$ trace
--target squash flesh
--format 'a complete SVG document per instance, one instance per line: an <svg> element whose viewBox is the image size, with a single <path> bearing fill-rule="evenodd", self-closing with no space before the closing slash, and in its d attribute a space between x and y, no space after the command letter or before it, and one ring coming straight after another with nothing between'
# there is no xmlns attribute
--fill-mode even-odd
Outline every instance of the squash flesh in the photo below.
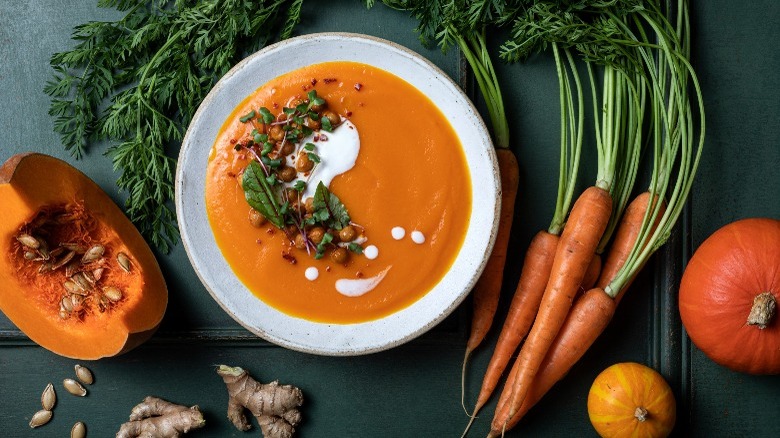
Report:
<svg viewBox="0 0 780 438"><path fill-rule="evenodd" d="M0 199L4 206L0 221L0 242L4 253L0 268L0 307L12 322L36 343L62 356L84 359L95 359L114 355L133 347L149 337L161 320L167 305L167 290L157 262L142 237L111 199L92 181L80 172L66 163L55 158L39 154L29 154L20 158L14 157L0 172ZM107 271L107 281L120 282L124 295L122 301L108 312L90 312L82 318L60 319L57 294L61 292L48 290L45 280L37 279L19 268L22 259L15 239L22 225L29 222L42 210L67 204L80 204L94 221L95 241L105 245L115 268ZM122 271L116 265L115 255L120 251L127 253L133 262L132 270L124 281L120 281ZM63 274L57 273L57 278L64 278Z"/></svg>

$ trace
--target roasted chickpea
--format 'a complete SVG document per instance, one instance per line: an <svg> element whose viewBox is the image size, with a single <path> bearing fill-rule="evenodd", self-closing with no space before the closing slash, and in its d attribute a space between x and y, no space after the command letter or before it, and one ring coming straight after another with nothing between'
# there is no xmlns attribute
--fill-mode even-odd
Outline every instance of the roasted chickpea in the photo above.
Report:
<svg viewBox="0 0 780 438"><path fill-rule="evenodd" d="M327 101L326 101L322 104L312 104L310 108L311 110L316 112L319 113L323 111L323 110L327 108Z"/></svg>
<svg viewBox="0 0 780 438"><path fill-rule="evenodd" d="M307 101L301 98L296 98L292 100L291 100L288 105L289 108L295 108L300 105L303 104L307 103Z"/></svg>
<svg viewBox="0 0 780 438"><path fill-rule="evenodd" d="M268 134L271 139L278 142L282 141L285 137L285 133L281 126L279 125L275 125L270 127L269 132Z"/></svg>
<svg viewBox="0 0 780 438"><path fill-rule="evenodd" d="M313 199L313 197L308 197L304 202L305 211L310 214L314 212Z"/></svg>
<svg viewBox="0 0 780 438"><path fill-rule="evenodd" d="M321 227L317 226L310 229L307 233L308 237L311 242L315 244L319 244L322 242L325 232L325 230Z"/></svg>
<svg viewBox="0 0 780 438"><path fill-rule="evenodd" d="M299 232L297 227L294 225L290 224L285 226L284 230L286 235L287 235L292 241L295 235L295 234Z"/></svg>
<svg viewBox="0 0 780 438"><path fill-rule="evenodd" d="M344 248L338 247L331 252L330 255L331 260L336 263L341 264L345 263L349 259L349 255L348 251Z"/></svg>
<svg viewBox="0 0 780 438"><path fill-rule="evenodd" d="M264 225L268 221L260 212L255 209L250 207L249 214L249 221L251 225L258 228Z"/></svg>
<svg viewBox="0 0 780 438"><path fill-rule="evenodd" d="M279 143L278 146L278 153L283 156L286 156L292 153L295 149L293 143L292 143L288 141L284 141L283 143Z"/></svg>
<svg viewBox="0 0 780 438"><path fill-rule="evenodd" d="M331 110L326 110L321 113L321 117L323 117L328 118L328 119L333 127L337 126L341 123L341 119L339 115L333 111Z"/></svg>
<svg viewBox="0 0 780 438"><path fill-rule="evenodd" d="M277 115L276 120L280 122L286 121L288 117L284 112L282 112Z"/></svg>
<svg viewBox="0 0 780 438"><path fill-rule="evenodd" d="M354 240L357 236L357 232L353 226L349 225L341 229L338 234L341 240L345 242L350 242Z"/></svg>
<svg viewBox="0 0 780 438"><path fill-rule="evenodd" d="M293 240L294 240L294 245L297 249L304 250L306 249L306 242L303 235L301 233L297 233L299 234L296 234Z"/></svg>
<svg viewBox="0 0 780 438"><path fill-rule="evenodd" d="M314 166L314 162L309 159L308 154L302 153L298 155L296 163L296 170L299 172L308 172L312 170Z"/></svg>
<svg viewBox="0 0 780 438"><path fill-rule="evenodd" d="M291 182L296 178L297 174L296 170L293 168L288 166L284 166L277 170L277 174L278 178L285 182Z"/></svg>
<svg viewBox="0 0 780 438"><path fill-rule="evenodd" d="M308 118L306 122L306 126L311 129L317 131L315 130L320 130L322 125L320 120L314 120L310 118Z"/></svg>

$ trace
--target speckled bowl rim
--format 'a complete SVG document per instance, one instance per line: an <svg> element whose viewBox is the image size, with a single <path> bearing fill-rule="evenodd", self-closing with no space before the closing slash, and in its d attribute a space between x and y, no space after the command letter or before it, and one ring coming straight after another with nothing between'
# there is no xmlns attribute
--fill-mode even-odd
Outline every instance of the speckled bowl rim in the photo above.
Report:
<svg viewBox="0 0 780 438"><path fill-rule="evenodd" d="M175 204L183 245L196 274L216 302L243 327L260 337L278 345L297 351L328 356L352 356L382 351L405 343L428 331L451 313L471 291L484 267L495 240L500 208L499 173L494 149L484 122L469 99L448 75L428 60L407 48L383 39L359 34L330 32L305 35L271 45L251 55L232 68L207 95L194 116L184 137L177 165L175 184ZM449 271L427 294L406 308L380 319L354 324L335 324L315 322L288 315L266 304L249 291L235 275L216 244L206 213L204 187L208 153L222 124L234 107L258 87L277 76L304 66L329 61L353 61L372 65L397 75L427 94L425 87L442 87L438 92L452 95L454 101L436 105L447 117L457 113L469 123L455 126L470 167L472 187L472 212L464 242ZM295 54L272 75L264 76L256 74L262 61L284 56L285 52ZM335 52L322 59L322 49L310 55L303 49L330 46ZM242 91L230 96L230 87L240 87ZM419 77L412 77L415 68L425 73ZM411 70L398 70L405 66Z"/></svg>

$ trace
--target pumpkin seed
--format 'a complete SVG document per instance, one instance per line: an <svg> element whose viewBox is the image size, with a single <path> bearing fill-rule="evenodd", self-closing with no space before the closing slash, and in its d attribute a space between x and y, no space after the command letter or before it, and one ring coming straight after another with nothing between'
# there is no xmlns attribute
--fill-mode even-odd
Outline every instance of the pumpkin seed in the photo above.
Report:
<svg viewBox="0 0 780 438"><path fill-rule="evenodd" d="M106 298L108 298L111 302L115 303L121 300L123 296L122 292L119 288L112 286L108 286L103 289L103 293Z"/></svg>
<svg viewBox="0 0 780 438"><path fill-rule="evenodd" d="M78 380L85 384L90 385L94 382L94 378L92 372L87 368L78 364L74 366L76 376Z"/></svg>
<svg viewBox="0 0 780 438"><path fill-rule="evenodd" d="M22 233L16 237L19 242L26 247L33 249L38 249L41 243L34 237L26 233Z"/></svg>
<svg viewBox="0 0 780 438"><path fill-rule="evenodd" d="M53 265L51 261L46 261L39 267L38 272L42 274L45 273L52 271L52 269Z"/></svg>
<svg viewBox="0 0 780 438"><path fill-rule="evenodd" d="M87 394L87 390L78 382L75 380L67 378L63 380L63 384L66 390L70 393L74 395L83 397Z"/></svg>
<svg viewBox="0 0 780 438"><path fill-rule="evenodd" d="M86 251L81 260L82 264L86 264L96 260L103 256L105 249L104 245L96 244L91 247Z"/></svg>
<svg viewBox="0 0 780 438"><path fill-rule="evenodd" d="M78 271L79 267L79 265L78 261L74 260L72 260L65 268L65 273L66 277L70 278L74 276Z"/></svg>
<svg viewBox="0 0 780 438"><path fill-rule="evenodd" d="M104 268L100 267L98 268L97 268L92 271L92 275L96 282L100 280L104 271Z"/></svg>
<svg viewBox="0 0 780 438"><path fill-rule="evenodd" d="M36 252L29 251L25 251L24 256L25 260L35 260L38 256Z"/></svg>
<svg viewBox="0 0 780 438"><path fill-rule="evenodd" d="M41 401L43 409L50 411L52 410L56 402L56 394L52 383L49 383L44 390L41 397Z"/></svg>
<svg viewBox="0 0 780 438"><path fill-rule="evenodd" d="M39 255L45 259L43 260L49 260L50 258L50 252L46 243L44 239L40 237L36 237L37 240L39 245L37 249L36 249Z"/></svg>
<svg viewBox="0 0 780 438"><path fill-rule="evenodd" d="M73 294L85 295L85 291L82 290L78 284L77 284L72 280L66 280L63 284L64 287L68 293Z"/></svg>
<svg viewBox="0 0 780 438"><path fill-rule="evenodd" d="M64 297L63 297L60 303L60 309L70 313L73 311L73 304L72 300L70 296L66 296Z"/></svg>
<svg viewBox="0 0 780 438"><path fill-rule="evenodd" d="M52 411L48 410L40 410L33 415L29 424L31 428L35 428L43 425L47 423L51 420L52 416Z"/></svg>
<svg viewBox="0 0 780 438"><path fill-rule="evenodd" d="M86 427L84 423L79 421L75 423L71 430L71 434L70 437L73 438L85 438L86 436Z"/></svg>
<svg viewBox="0 0 780 438"><path fill-rule="evenodd" d="M70 300L72 304L73 311L76 312L80 311L84 299L83 296L77 294L74 294L70 295Z"/></svg>
<svg viewBox="0 0 780 438"><path fill-rule="evenodd" d="M56 270L63 266L67 264L73 259L75 255L75 251L69 251L69 252L54 264L52 268L54 270Z"/></svg>
<svg viewBox="0 0 780 438"><path fill-rule="evenodd" d="M71 278L82 290L87 291L93 288L92 286L85 276L83 272L76 272Z"/></svg>
<svg viewBox="0 0 780 438"><path fill-rule="evenodd" d="M83 254L86 250L83 246L79 245L76 243L67 242L65 243L60 243L59 245L64 248L68 250L73 251L79 254Z"/></svg>
<svg viewBox="0 0 780 438"><path fill-rule="evenodd" d="M129 273L131 269L131 263L129 257L123 252L119 252L117 256L117 261L120 266L124 271Z"/></svg>
<svg viewBox="0 0 780 438"><path fill-rule="evenodd" d="M87 281L91 286L95 286L96 282L95 278L94 277L91 272L87 271L83 271L82 274Z"/></svg>
<svg viewBox="0 0 780 438"><path fill-rule="evenodd" d="M66 248L60 247L58 247L50 251L49 255L51 256L49 257L57 257L63 253L64 253L65 249Z"/></svg>

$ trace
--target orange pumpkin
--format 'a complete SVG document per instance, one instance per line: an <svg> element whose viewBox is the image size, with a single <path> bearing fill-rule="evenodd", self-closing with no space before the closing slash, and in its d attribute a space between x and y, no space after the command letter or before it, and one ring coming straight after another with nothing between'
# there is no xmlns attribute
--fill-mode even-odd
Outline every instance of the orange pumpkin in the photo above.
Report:
<svg viewBox="0 0 780 438"><path fill-rule="evenodd" d="M661 375L654 370L641 364L628 362L612 365L597 376L589 392L587 404L590 421L600 436L607 438L631 437L638 438L645 437L660 438L668 436L674 427L676 416L676 402L670 387Z"/></svg>
<svg viewBox="0 0 780 438"><path fill-rule="evenodd" d="M65 162L46 155L32 153L13 156L0 169L0 285L0 308L13 323L37 344L63 356L81 359L95 359L120 354L138 345L150 337L161 321L167 305L167 290L159 267L150 249L137 230L105 192L86 176Z"/></svg>
<svg viewBox="0 0 780 438"><path fill-rule="evenodd" d="M777 303L780 298L780 221L766 218L753 218L736 221L721 228L702 243L689 262L682 279L679 296L679 306L682 321L693 343L714 361L733 370L753 374L780 374L780 324L775 316Z"/></svg>

